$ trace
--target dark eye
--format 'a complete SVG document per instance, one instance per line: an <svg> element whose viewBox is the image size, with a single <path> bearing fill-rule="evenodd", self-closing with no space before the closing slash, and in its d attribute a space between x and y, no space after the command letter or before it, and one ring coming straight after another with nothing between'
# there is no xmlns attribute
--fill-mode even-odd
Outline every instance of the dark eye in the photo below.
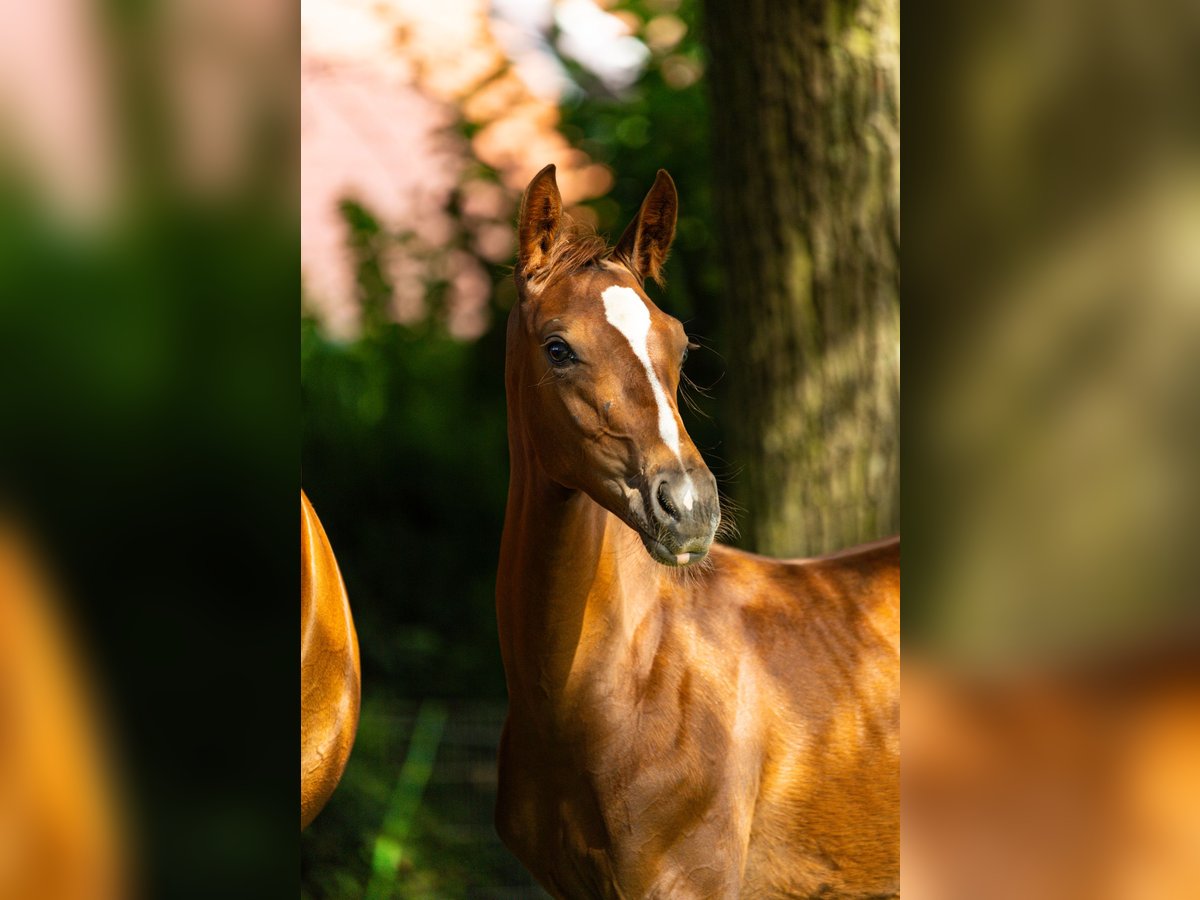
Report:
<svg viewBox="0 0 1200 900"><path fill-rule="evenodd" d="M693 342L689 341L687 345L685 346L680 363L681 367L685 364L691 349L698 349L699 345Z"/></svg>
<svg viewBox="0 0 1200 900"><path fill-rule="evenodd" d="M548 357L553 365L558 366L565 366L576 360L575 355L569 346L563 341L559 339L554 339L549 342L545 348Z"/></svg>

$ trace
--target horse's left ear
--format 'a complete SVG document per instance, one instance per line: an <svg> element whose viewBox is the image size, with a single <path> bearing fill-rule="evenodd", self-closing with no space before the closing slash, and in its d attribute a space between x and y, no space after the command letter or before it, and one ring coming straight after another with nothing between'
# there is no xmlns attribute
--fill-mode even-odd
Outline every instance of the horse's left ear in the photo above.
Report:
<svg viewBox="0 0 1200 900"><path fill-rule="evenodd" d="M670 175L665 170L660 169L636 216L623 233L613 254L626 263L641 281L648 277L662 284L662 270L674 237L678 207L678 197L675 185Z"/></svg>
<svg viewBox="0 0 1200 900"><path fill-rule="evenodd" d="M524 280L536 277L546 265L551 249L560 235L563 217L562 201L556 181L556 168L553 163L545 167L532 179L523 196L519 214L518 231L518 252L516 272L519 279Z"/></svg>

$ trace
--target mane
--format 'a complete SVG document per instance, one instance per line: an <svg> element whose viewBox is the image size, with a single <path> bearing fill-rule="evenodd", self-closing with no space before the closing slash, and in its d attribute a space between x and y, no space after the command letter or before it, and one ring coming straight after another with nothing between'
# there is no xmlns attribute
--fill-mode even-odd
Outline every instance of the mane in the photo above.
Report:
<svg viewBox="0 0 1200 900"><path fill-rule="evenodd" d="M609 257L610 251L607 240L592 227L564 216L558 238L551 248L537 280L546 283L574 274L584 267Z"/></svg>

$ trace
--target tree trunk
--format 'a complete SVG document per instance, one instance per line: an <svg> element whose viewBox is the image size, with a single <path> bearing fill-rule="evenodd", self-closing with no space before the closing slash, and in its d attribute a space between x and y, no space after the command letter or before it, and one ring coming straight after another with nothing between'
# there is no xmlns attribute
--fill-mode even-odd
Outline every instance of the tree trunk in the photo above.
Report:
<svg viewBox="0 0 1200 900"><path fill-rule="evenodd" d="M706 0L716 177L716 206L727 278L723 309L732 410L733 493L743 509L738 521L747 547L783 557L825 552L899 531L899 0L863 0L859 4L809 0Z"/></svg>

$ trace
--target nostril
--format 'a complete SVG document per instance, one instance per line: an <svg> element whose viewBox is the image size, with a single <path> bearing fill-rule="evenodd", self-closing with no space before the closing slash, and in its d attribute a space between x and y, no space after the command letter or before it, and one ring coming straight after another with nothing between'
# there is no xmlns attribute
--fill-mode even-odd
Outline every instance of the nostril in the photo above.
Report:
<svg viewBox="0 0 1200 900"><path fill-rule="evenodd" d="M656 498L661 508L672 518L676 520L680 520L680 514L671 499L667 486L667 482L664 481L659 484L656 494Z"/></svg>

